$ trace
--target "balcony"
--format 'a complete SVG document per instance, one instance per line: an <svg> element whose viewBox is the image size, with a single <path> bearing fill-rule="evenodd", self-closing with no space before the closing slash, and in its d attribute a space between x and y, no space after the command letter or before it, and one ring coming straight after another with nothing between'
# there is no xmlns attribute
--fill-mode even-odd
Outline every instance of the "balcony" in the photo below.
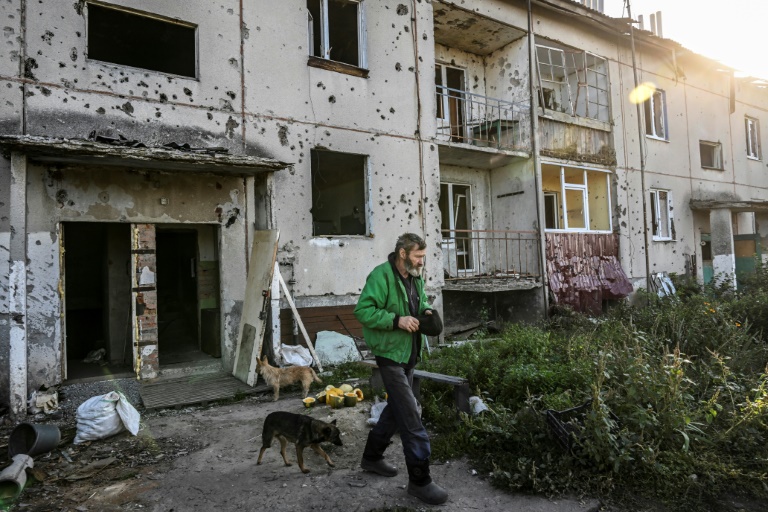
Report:
<svg viewBox="0 0 768 512"><path fill-rule="evenodd" d="M514 102L483 96L452 88L436 85L437 118L436 135L439 145L440 163L490 169L504 165L519 157L528 158L530 151L530 108L528 102Z"/></svg>
<svg viewBox="0 0 768 512"><path fill-rule="evenodd" d="M489 292L533 289L541 285L541 275L539 261L539 239L536 231L478 230L442 230L442 247L445 285L443 290L466 291L482 291Z"/></svg>

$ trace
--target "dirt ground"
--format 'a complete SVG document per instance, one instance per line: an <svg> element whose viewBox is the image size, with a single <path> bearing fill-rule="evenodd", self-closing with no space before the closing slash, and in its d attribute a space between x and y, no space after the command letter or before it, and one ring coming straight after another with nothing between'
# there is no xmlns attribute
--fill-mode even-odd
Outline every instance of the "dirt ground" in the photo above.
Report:
<svg viewBox="0 0 768 512"><path fill-rule="evenodd" d="M74 429L63 428L64 441L54 452L36 457L34 478L10 510L36 512L49 511L66 512L146 510L162 512L204 510L228 511L261 510L282 511L461 510L513 510L527 512L591 512L601 508L596 500L555 500L506 493L495 489L463 459L432 466L433 479L449 491L449 501L444 506L428 507L405 492L407 477L401 446L397 439L387 452L388 456L401 470L400 476L388 478L364 472L358 467L369 427L367 423L371 402L366 401L352 407L334 410L322 405L306 410L297 394L281 394L281 400L272 403L270 395L251 397L236 403L155 412L143 415L141 429L137 437L124 433L108 439L77 445L71 445ZM312 471L305 476L297 468L295 450L288 448L290 467L284 465L279 454L279 443L265 453L263 464L256 466L256 460L261 444L261 428L265 416L276 409L306 414L325 421L336 419L342 433L343 446L323 445L336 465L333 469L311 450L305 450L305 463Z"/></svg>

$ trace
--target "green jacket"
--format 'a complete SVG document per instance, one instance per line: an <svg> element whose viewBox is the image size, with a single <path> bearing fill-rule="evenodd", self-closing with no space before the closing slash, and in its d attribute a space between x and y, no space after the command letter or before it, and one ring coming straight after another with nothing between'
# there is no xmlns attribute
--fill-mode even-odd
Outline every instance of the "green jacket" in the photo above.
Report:
<svg viewBox="0 0 768 512"><path fill-rule="evenodd" d="M394 322L395 316L410 316L407 293L401 279L396 275L391 263L387 261L373 269L367 279L354 312L355 316L363 326L364 339L374 355L387 358L400 363L408 363L412 348L412 333L395 327ZM424 291L424 280L420 277L413 277L420 299L419 316L431 308Z"/></svg>

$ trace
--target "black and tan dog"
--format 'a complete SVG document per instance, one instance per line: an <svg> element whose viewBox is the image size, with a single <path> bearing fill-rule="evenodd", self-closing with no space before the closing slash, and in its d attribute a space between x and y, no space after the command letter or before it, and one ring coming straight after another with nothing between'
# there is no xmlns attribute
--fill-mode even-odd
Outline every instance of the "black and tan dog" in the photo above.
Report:
<svg viewBox="0 0 768 512"><path fill-rule="evenodd" d="M310 447L318 454L323 457L329 466L334 467L335 465L318 443L329 442L342 447L340 432L336 425L336 420L329 423L314 419L304 415L281 411L268 414L263 425L262 446L258 457L257 464L261 464L264 451L271 446L273 440L276 436L281 444L281 454L286 466L291 466L286 457L286 448L287 442L295 443L296 447L298 465L303 473L308 473L310 470L304 466L303 453L304 448Z"/></svg>

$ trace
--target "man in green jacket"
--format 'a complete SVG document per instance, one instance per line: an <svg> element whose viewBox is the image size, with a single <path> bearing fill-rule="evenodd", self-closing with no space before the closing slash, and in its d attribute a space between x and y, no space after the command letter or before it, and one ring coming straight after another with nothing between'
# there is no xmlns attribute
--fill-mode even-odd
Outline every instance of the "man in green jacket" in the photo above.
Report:
<svg viewBox="0 0 768 512"><path fill-rule="evenodd" d="M447 500L447 492L430 479L429 458L431 453L429 436L423 425L412 388L414 368L421 353L423 335L420 331L421 324L432 323L439 317L433 313L424 291L424 283L421 276L427 245L419 235L407 233L398 238L394 253L389 254L388 261L376 267L369 275L354 312L363 327L364 338L375 357L388 397L387 405L383 410L377 423L369 433L361 464L364 470L391 477L397 475L397 468L384 460L383 455L394 434L399 430L409 476L408 493L430 504L441 504Z"/></svg>

